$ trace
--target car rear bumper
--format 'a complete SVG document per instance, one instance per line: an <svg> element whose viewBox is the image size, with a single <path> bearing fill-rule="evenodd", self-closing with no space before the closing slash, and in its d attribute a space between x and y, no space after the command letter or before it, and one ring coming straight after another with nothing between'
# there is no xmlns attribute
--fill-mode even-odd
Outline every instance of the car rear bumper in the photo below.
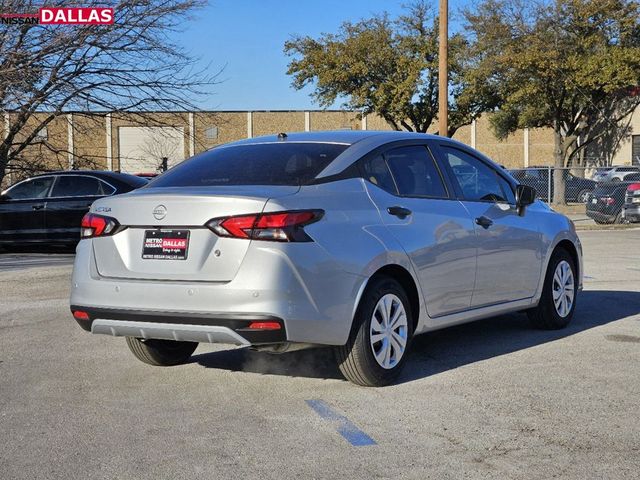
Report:
<svg viewBox="0 0 640 480"><path fill-rule="evenodd" d="M616 214L613 214L602 212L591 210L586 210L586 215L591 218L597 221L604 222L612 222L616 219Z"/></svg>
<svg viewBox="0 0 640 480"><path fill-rule="evenodd" d="M622 211L622 217L627 221L633 223L640 222L640 204L624 204Z"/></svg>
<svg viewBox="0 0 640 480"><path fill-rule="evenodd" d="M321 248L313 243L290 245L270 244L250 247L235 278L228 282L160 281L101 277L98 272L90 240L78 243L73 274L70 304L76 309L87 312L89 317L88 325L78 321L84 329L96 333L108 333L118 335L128 335L140 328L149 335L158 335L197 336L214 342L248 344L286 342L328 345L344 345L348 338L355 309L366 277L347 272ZM243 330L253 321L259 321L270 318L283 325L279 332L247 332ZM136 322L145 323L141 328Z"/></svg>
<svg viewBox="0 0 640 480"><path fill-rule="evenodd" d="M240 315L212 314L199 314L171 312L107 309L72 305L71 309L72 313L80 311L88 315L87 319L76 319L77 323L85 330L93 333L117 336L132 336L142 338L153 338L210 343L225 343L241 345L253 345L279 343L287 341L286 329L283 321L277 317L251 314ZM257 323L269 324L271 328L250 328Z"/></svg>

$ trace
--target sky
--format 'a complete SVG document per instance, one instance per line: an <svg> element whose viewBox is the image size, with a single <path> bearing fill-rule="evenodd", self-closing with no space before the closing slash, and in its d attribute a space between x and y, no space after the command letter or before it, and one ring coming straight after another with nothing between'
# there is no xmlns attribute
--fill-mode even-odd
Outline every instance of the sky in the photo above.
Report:
<svg viewBox="0 0 640 480"><path fill-rule="evenodd" d="M213 71L222 70L218 78L221 82L211 88L211 92L201 108L211 110L287 110L320 109L311 97L312 87L297 91L291 87L291 77L286 74L289 58L282 52L285 41L297 35L306 35L317 37L322 33L335 33L344 20L356 21L387 10L393 18L402 11L401 5L407 1L359 0L277 0L211 0L209 6L196 12L193 19L185 25L185 31L176 36L176 40L190 53L200 58L203 66L210 65ZM449 0L451 31L457 28L460 9L467 0ZM434 12L437 7L437 0L433 0Z"/></svg>

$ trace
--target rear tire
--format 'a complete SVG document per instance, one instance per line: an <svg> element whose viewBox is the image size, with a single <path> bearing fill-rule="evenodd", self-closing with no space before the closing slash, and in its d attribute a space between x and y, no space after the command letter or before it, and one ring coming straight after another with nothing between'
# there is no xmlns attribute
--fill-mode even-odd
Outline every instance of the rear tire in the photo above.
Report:
<svg viewBox="0 0 640 480"><path fill-rule="evenodd" d="M580 191L577 197L577 202L579 203L586 204L588 201L590 193L590 190L584 190Z"/></svg>
<svg viewBox="0 0 640 480"><path fill-rule="evenodd" d="M143 339L132 337L126 337L126 341L129 348L136 358L145 363L155 366L172 366L185 363L191 356L199 344L195 342L177 341L153 339Z"/></svg>
<svg viewBox="0 0 640 480"><path fill-rule="evenodd" d="M527 311L530 322L534 327L548 330L561 329L567 326L572 319L577 301L577 278L575 264L570 254L564 249L560 248L553 253L546 272L542 294L538 306Z"/></svg>
<svg viewBox="0 0 640 480"><path fill-rule="evenodd" d="M616 216L613 222L611 223L616 224L621 224L623 223L622 218L622 212L619 212Z"/></svg>
<svg viewBox="0 0 640 480"><path fill-rule="evenodd" d="M346 345L334 348L336 359L341 372L349 381L362 386L386 386L396 379L405 363L413 332L413 314L408 297L403 288L395 279L385 276L380 276L371 281L364 293L355 315L350 336Z"/></svg>

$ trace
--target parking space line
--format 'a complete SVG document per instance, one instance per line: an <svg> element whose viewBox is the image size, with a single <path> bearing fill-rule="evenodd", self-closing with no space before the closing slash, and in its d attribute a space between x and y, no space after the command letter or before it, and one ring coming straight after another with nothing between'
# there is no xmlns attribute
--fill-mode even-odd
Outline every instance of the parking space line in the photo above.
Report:
<svg viewBox="0 0 640 480"><path fill-rule="evenodd" d="M377 444L375 441L344 416L334 411L325 401L317 400L306 400L307 404L323 419L334 423L338 432L353 446L368 446Z"/></svg>

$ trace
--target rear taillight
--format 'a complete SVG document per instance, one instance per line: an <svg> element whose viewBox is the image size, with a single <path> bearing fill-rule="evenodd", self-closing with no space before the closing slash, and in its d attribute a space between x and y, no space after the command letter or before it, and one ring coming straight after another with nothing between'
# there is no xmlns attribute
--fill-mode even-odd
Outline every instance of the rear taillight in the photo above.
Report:
<svg viewBox="0 0 640 480"><path fill-rule="evenodd" d="M81 225L81 238L88 238L112 235L118 230L119 224L114 218L88 213L82 218Z"/></svg>
<svg viewBox="0 0 640 480"><path fill-rule="evenodd" d="M225 237L271 241L292 242L305 242L313 240L304 232L303 227L320 220L324 214L323 210L303 210L233 216L213 219L205 225L220 236Z"/></svg>
<svg viewBox="0 0 640 480"><path fill-rule="evenodd" d="M73 315L76 320L81 320L86 321L90 320L90 317L88 313L84 311L77 310L72 312Z"/></svg>
<svg viewBox="0 0 640 480"><path fill-rule="evenodd" d="M609 206L614 204L615 202L614 198L612 197L606 196L608 197L601 197L601 199L600 200L605 204Z"/></svg>
<svg viewBox="0 0 640 480"><path fill-rule="evenodd" d="M279 330L282 328L279 322L264 321L255 321L249 324L248 328L252 330Z"/></svg>
<svg viewBox="0 0 640 480"><path fill-rule="evenodd" d="M628 193L632 193L638 191L640 191L640 183L635 183L633 184L632 184L627 187L627 191Z"/></svg>

